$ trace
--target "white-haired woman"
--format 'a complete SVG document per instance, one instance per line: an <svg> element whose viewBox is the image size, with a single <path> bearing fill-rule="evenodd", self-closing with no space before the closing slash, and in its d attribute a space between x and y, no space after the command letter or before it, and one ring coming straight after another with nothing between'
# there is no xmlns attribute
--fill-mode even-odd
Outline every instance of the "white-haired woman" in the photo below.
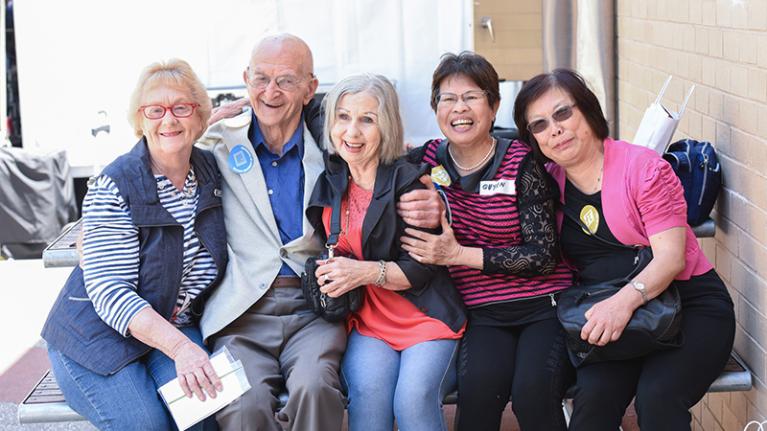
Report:
<svg viewBox="0 0 767 431"><path fill-rule="evenodd" d="M227 263L224 222L220 194L220 175L212 155L192 146L205 130L212 106L204 87L187 62L172 60L145 67L130 102L129 119L139 140L132 150L107 166L90 187L83 204L83 257L81 266L75 267L49 314L41 336L47 341L52 368L68 404L100 429L111 430L140 429L145 431L174 429L174 425L156 389L177 376L186 396L215 397L222 387L203 344L197 322L205 298L218 283Z"/></svg>
<svg viewBox="0 0 767 431"><path fill-rule="evenodd" d="M440 403L454 381L452 370L458 340L464 332L465 316L462 302L444 267L420 264L403 251L399 239L407 226L396 212L396 202L403 193L424 187L419 181L421 169L398 158L404 151L402 127L395 88L382 76L366 74L349 77L338 83L326 96L324 138L329 153L324 174L318 179L306 215L320 233L328 234L332 207L340 201L341 231L335 255L345 255L321 262L316 274L324 292L335 297L357 288L364 290L363 305L347 319L349 340L342 366L342 375L348 388L350 430L392 430L395 417L400 430L446 430Z"/></svg>

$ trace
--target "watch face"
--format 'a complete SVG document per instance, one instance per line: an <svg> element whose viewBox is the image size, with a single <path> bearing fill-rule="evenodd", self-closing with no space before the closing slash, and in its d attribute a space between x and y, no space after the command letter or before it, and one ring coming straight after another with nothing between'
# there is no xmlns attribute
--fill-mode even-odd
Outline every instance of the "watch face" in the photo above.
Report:
<svg viewBox="0 0 767 431"><path fill-rule="evenodd" d="M632 284L634 287L636 289L641 291L645 290L645 284L641 282L633 281Z"/></svg>

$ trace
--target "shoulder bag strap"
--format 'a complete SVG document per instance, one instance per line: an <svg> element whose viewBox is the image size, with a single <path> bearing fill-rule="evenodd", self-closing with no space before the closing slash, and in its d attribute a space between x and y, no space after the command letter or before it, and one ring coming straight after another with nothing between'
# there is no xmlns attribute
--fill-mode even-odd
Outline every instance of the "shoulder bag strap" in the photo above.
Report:
<svg viewBox="0 0 767 431"><path fill-rule="evenodd" d="M331 208L331 213L330 232L325 245L329 253L329 257L332 257L333 250L338 242L341 229L341 203L343 199L342 194L341 197L334 202Z"/></svg>
<svg viewBox="0 0 767 431"><path fill-rule="evenodd" d="M603 243L614 246L627 249L636 250L642 247L630 246L609 240L598 235L596 232L592 232L588 226L581 220L573 215L569 210L562 205L562 210L565 216L578 224L589 236L593 237Z"/></svg>

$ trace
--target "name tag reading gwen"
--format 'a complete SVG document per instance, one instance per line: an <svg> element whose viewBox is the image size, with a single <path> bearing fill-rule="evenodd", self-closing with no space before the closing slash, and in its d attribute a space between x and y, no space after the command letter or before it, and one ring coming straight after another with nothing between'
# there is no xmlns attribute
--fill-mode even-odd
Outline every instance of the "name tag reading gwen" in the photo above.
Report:
<svg viewBox="0 0 767 431"><path fill-rule="evenodd" d="M513 180L505 179L493 181L481 181L479 189L480 189L480 195L486 196L491 195L499 194L514 195L516 194L515 183Z"/></svg>

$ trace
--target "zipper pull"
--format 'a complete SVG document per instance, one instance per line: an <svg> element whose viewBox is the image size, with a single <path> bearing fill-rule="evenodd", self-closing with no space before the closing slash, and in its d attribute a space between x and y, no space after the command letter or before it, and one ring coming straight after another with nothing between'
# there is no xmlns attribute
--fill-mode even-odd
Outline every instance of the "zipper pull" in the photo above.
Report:
<svg viewBox="0 0 767 431"><path fill-rule="evenodd" d="M551 304L552 307L556 307L557 305L557 301L556 303L555 297L553 293L550 293L549 296L550 296Z"/></svg>

